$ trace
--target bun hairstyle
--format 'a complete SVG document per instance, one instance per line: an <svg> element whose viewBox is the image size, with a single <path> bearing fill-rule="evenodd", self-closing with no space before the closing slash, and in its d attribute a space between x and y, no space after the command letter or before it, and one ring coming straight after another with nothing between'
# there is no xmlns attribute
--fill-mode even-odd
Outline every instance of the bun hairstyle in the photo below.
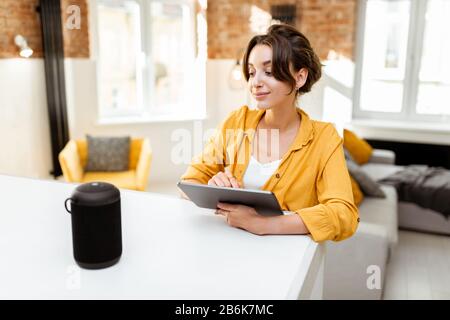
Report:
<svg viewBox="0 0 450 320"><path fill-rule="evenodd" d="M248 62L249 56L253 48L257 45L268 45L273 51L271 72L275 79L291 84L291 92L296 88L296 81L290 71L298 72L302 67L308 69L308 76L304 85L297 90L296 95L300 95L309 92L311 88L320 78L322 73L321 70L322 65L318 57L312 48L308 39L300 32L292 26L285 24L275 24L269 27L266 34L254 36L249 42L245 51L243 61L243 72L246 80L249 81L249 73Z"/></svg>

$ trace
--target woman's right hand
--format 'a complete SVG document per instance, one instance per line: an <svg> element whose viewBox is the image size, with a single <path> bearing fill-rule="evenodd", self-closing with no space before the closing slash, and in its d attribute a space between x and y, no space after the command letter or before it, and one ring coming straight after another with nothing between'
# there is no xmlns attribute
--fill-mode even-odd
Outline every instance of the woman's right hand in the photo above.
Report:
<svg viewBox="0 0 450 320"><path fill-rule="evenodd" d="M214 186L225 187L238 188L242 188L242 187L238 180L232 175L230 171L226 167L225 172L220 172L215 175L208 181L208 185Z"/></svg>

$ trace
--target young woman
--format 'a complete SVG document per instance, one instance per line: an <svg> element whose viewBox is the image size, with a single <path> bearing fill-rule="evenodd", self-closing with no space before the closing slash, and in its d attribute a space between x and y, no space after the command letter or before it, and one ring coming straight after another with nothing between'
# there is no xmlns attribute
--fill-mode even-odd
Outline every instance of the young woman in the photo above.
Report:
<svg viewBox="0 0 450 320"><path fill-rule="evenodd" d="M356 230L359 221L357 208L354 203L350 179L343 152L342 140L331 124L312 120L296 105L299 95L310 91L312 86L321 76L321 64L306 37L290 25L271 25L266 34L253 37L248 44L243 61L243 71L251 93L257 102L257 110L250 110L246 105L231 113L218 130L218 134L209 141L202 154L195 158L181 179L189 182L237 188L253 188L273 191L286 215L269 217L259 215L253 207L219 203L216 213L225 216L229 225L260 235L269 234L310 234L314 241L332 240L337 241L350 237Z"/></svg>

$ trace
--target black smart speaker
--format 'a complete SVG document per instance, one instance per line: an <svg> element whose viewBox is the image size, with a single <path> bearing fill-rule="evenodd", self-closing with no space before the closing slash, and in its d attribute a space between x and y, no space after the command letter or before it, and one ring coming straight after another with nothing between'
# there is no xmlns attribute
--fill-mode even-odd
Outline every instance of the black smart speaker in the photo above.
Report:
<svg viewBox="0 0 450 320"><path fill-rule="evenodd" d="M111 266L118 262L122 253L121 213L120 190L111 184L102 182L92 182L80 185L75 189L70 198L66 199L65 204L66 210L71 213L72 229L73 251L75 260L80 267L88 269L99 269ZM70 211L67 205L70 200Z"/></svg>

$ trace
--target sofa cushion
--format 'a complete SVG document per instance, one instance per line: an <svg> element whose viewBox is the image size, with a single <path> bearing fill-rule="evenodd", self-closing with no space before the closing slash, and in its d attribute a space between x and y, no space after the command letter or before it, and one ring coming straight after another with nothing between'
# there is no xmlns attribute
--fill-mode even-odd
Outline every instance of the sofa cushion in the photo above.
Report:
<svg viewBox="0 0 450 320"><path fill-rule="evenodd" d="M96 172L101 171L105 172L116 171L125 171L129 169L130 137L95 137L88 135L87 136L88 156L85 171Z"/></svg>
<svg viewBox="0 0 450 320"><path fill-rule="evenodd" d="M390 150L380 149L374 149L370 159L369 160L370 163L377 163L390 164L394 165L396 156L394 151Z"/></svg>
<svg viewBox="0 0 450 320"><path fill-rule="evenodd" d="M353 132L347 129L344 129L344 148L348 150L355 161L360 165L367 163L371 157L373 152L373 148L363 139L359 137Z"/></svg>
<svg viewBox="0 0 450 320"><path fill-rule="evenodd" d="M381 186L386 196L385 198L374 198L366 197L359 207L359 213L360 221L377 225L382 226L387 230L388 239L391 246L396 245L398 237L397 206L397 194L395 188L390 186Z"/></svg>
<svg viewBox="0 0 450 320"><path fill-rule="evenodd" d="M346 159L347 166L349 171L351 175L356 181L364 194L371 197L375 197L384 198L385 195L382 190L380 185L374 180L358 165L351 159Z"/></svg>
<svg viewBox="0 0 450 320"><path fill-rule="evenodd" d="M387 177L399 171L404 169L404 167L402 166L398 166L389 164L373 163L368 163L360 167L374 180L377 181Z"/></svg>

